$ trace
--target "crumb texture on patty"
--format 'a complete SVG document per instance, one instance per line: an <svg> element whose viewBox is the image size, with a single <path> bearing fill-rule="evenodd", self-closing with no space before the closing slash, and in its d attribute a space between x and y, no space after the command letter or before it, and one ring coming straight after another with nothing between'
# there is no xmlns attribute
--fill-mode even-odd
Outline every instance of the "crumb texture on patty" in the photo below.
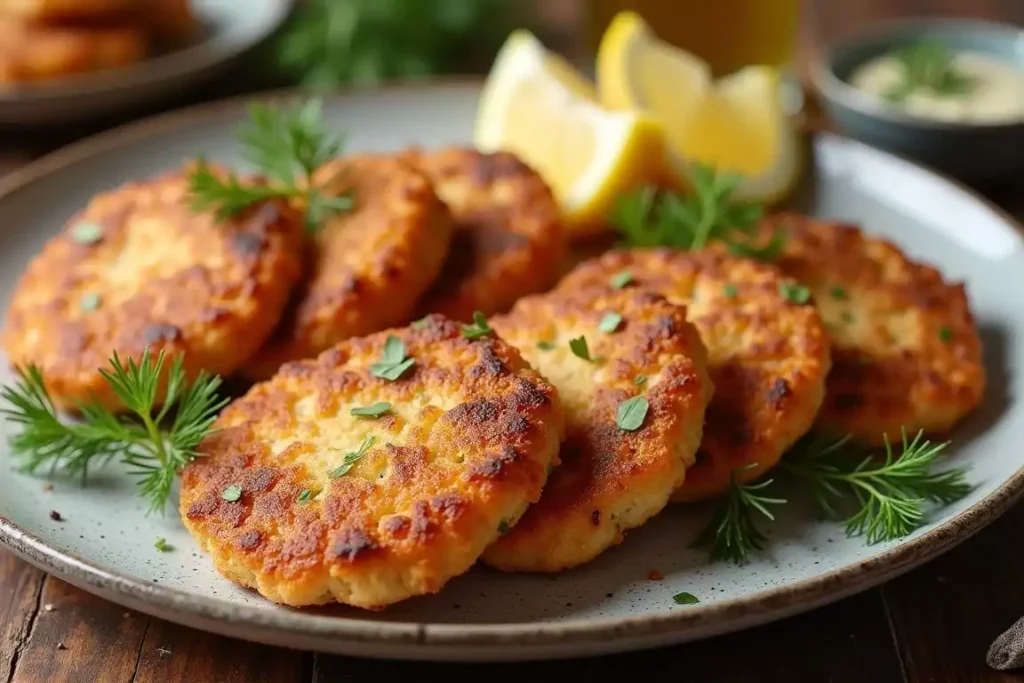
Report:
<svg viewBox="0 0 1024 683"><path fill-rule="evenodd" d="M271 376L283 362L312 357L342 340L405 324L412 319L417 301L436 278L447 255L453 229L450 213L435 193L427 177L406 160L382 155L354 155L329 162L315 172L314 181L328 196L352 195L353 210L336 213L308 241L305 279L294 296L288 312L268 345L247 368L247 374L256 380Z"/></svg>
<svg viewBox="0 0 1024 683"><path fill-rule="evenodd" d="M97 369L107 369L113 353L138 359L146 348L184 354L184 367L189 378L203 370L228 376L253 355L273 329L301 272L301 217L285 205L272 202L257 205L238 217L218 222L210 212L195 213L188 207L185 172L173 172L148 180L133 182L95 196L29 264L9 303L2 340L13 365L37 364L56 403L69 408L92 396L113 409L121 404Z"/></svg>
<svg viewBox="0 0 1024 683"><path fill-rule="evenodd" d="M945 432L980 403L987 383L979 334L963 283L947 283L937 269L909 258L892 242L866 234L856 226L789 213L768 216L762 228L765 234L781 227L787 239L778 267L811 289L832 341L833 370L828 378L825 401L817 420L822 430L837 435L849 434L864 444L882 444L884 434L895 443L904 428L911 436L920 430L931 433Z"/></svg>
<svg viewBox="0 0 1024 683"><path fill-rule="evenodd" d="M438 195L448 206L455 222L455 231L450 251L439 278L428 291L419 308L422 313L439 313L458 320L470 321L475 310L488 315L506 311L521 297L547 290L555 283L566 252L566 236L560 221L559 209L550 189L536 172L512 154L502 152L487 154L468 148L453 147L432 152L410 151L405 157L429 176Z"/></svg>
<svg viewBox="0 0 1024 683"><path fill-rule="evenodd" d="M314 359L289 363L271 380L257 385L223 412L215 427L220 431L202 442L201 455L183 473L180 511L185 525L211 555L218 570L233 581L255 589L270 600L296 606L339 602L363 608L379 608L415 595L437 592L448 580L470 569L483 550L539 498L550 468L557 463L564 416L556 390L524 361L515 349L491 335L472 340L463 337L460 326L440 316L430 316L422 325L345 341ZM371 368L380 360L391 336L401 340L414 364L394 381L375 376ZM379 417L351 415L352 409L380 403L391 404ZM224 495L228 487L238 487L239 496Z"/></svg>
<svg viewBox="0 0 1024 683"><path fill-rule="evenodd" d="M825 378L830 366L829 345L824 325L811 300L802 301L794 282L769 265L707 252L686 252L667 249L615 250L580 266L559 283L560 292L582 287L605 285L618 273L629 273L632 279L627 286L659 292L671 302L686 306L688 320L697 328L708 353L709 372L716 389L708 410L703 439L695 464L687 470L686 480L672 499L681 502L712 498L727 490L733 476L742 481L753 480L775 465L791 444L810 429L823 398Z"/></svg>
<svg viewBox="0 0 1024 683"><path fill-rule="evenodd" d="M542 295L521 300L509 314L491 321L500 336L520 349L524 356L557 387L567 410L567 437L561 452L562 464L554 470L539 502L530 507L520 521L484 554L485 563L506 571L558 571L585 563L622 541L625 532L642 524L666 507L671 493L680 485L700 443L705 410L714 388L705 370L705 351L695 329L686 320L686 311L651 293L631 290L617 291L579 289L562 295ZM622 402L642 396L649 406L643 422L628 429L620 425L618 415ZM592 361L581 358L570 349L570 340L585 337ZM622 317L614 327L605 318L610 315Z"/></svg>

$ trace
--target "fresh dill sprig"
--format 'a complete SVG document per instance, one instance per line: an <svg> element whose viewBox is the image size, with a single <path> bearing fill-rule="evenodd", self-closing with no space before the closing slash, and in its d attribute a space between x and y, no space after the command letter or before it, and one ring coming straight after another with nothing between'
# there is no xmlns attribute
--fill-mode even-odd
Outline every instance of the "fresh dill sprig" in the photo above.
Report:
<svg viewBox="0 0 1024 683"><path fill-rule="evenodd" d="M972 85L970 78L955 66L953 52L943 44L935 42L922 42L897 48L891 53L899 69L899 82L891 89L884 94L885 99L897 103L903 101L916 91L929 91L942 97L957 97L966 94Z"/></svg>
<svg viewBox="0 0 1024 683"><path fill-rule="evenodd" d="M906 537L923 524L926 504L946 505L960 499L970 491L963 468L933 472L932 468L949 443L931 444L920 431L910 440L904 429L898 455L889 440L885 439L884 457L855 446L848 437L833 439L814 434L808 435L789 451L778 465L778 470L806 487L816 505L826 517L843 522L848 537L863 537L869 545ZM730 488L711 521L698 537L694 545L710 548L711 559L743 564L751 552L761 550L766 538L755 522L758 516L775 521L768 506L785 504L786 500L764 496L761 492L772 483L771 479L745 484L738 483L734 472Z"/></svg>
<svg viewBox="0 0 1024 683"><path fill-rule="evenodd" d="M692 191L690 195L682 195L649 186L642 187L621 197L609 221L620 233L626 245L637 247L662 246L696 251L715 241L723 242L734 255L770 261L780 253L784 240L783 230L778 226L768 243L759 246L754 243L758 230L758 222L765 212L760 204L735 200L734 195L742 180L741 176L730 172L716 172L711 166L693 164L691 173Z"/></svg>
<svg viewBox="0 0 1024 683"><path fill-rule="evenodd" d="M243 184L234 172L228 172L222 177L214 173L204 158L198 157L189 177L189 198L191 210L195 212L213 211L218 221L223 221L244 211L254 204L271 199L292 197L292 193L289 189L263 185Z"/></svg>
<svg viewBox="0 0 1024 683"><path fill-rule="evenodd" d="M245 183L232 173L223 178L211 172L204 160L199 159L189 177L189 194L193 210L213 210L220 220L239 214L254 204L273 198L295 199L304 206L307 231L316 231L331 214L352 209L352 198L349 194L333 195L314 185L313 176L318 167L341 154L344 139L325 129L322 119L322 104L317 100L311 100L301 104L281 107L258 103L251 104L248 121L237 129L237 138L242 148L241 154L267 179L267 184Z"/></svg>
<svg viewBox="0 0 1024 683"><path fill-rule="evenodd" d="M119 416L93 399L80 405L81 418L73 422L62 421L45 386L41 369L33 365L16 369L18 380L14 385L2 387L0 394L8 405L0 413L22 428L9 440L13 456L23 472L34 473L47 466L51 473L59 471L81 477L84 485L90 468L101 466L116 457L129 466L129 472L138 478L139 492L149 504L149 513L162 512L176 477L184 466L197 456L196 449L203 438L209 434L217 414L228 401L217 396L220 377L202 372L191 382L187 381L180 354L176 355L164 372L167 360L162 350L154 359L146 349L138 363L131 358L124 364L115 352L109 369L101 370L104 379L130 412Z"/></svg>
<svg viewBox="0 0 1024 683"><path fill-rule="evenodd" d="M694 542L694 547L704 547L709 549L710 558L714 561L720 560L740 565L745 563L750 553L761 550L767 539L755 522L758 514L772 522L775 518L769 507L788 503L785 499L764 495L763 491L773 484L773 479L752 483L741 483L733 471L729 488L713 517ZM742 471L756 467L756 463L738 469Z"/></svg>
<svg viewBox="0 0 1024 683"><path fill-rule="evenodd" d="M848 437L830 442L820 437L810 437L796 447L780 464L781 469L806 484L816 504L827 517L844 520L847 536L863 536L870 545L905 537L923 524L926 503L945 505L960 499L970 491L963 468L933 472L932 467L949 442L934 444L925 439L922 430L911 440L903 429L900 453L896 454L892 445L886 436L884 459L851 447ZM852 509L853 513L844 515L839 509L844 506Z"/></svg>

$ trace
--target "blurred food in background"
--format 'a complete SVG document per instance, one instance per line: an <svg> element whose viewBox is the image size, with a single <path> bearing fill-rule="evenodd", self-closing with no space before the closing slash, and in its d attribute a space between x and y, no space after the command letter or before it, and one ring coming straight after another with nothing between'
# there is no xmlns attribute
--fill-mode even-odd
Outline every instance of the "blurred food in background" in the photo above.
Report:
<svg viewBox="0 0 1024 683"><path fill-rule="evenodd" d="M189 43L200 31L199 22L190 10L188 0L0 0L0 86L12 87L21 84L39 83L130 64Z"/></svg>
<svg viewBox="0 0 1024 683"><path fill-rule="evenodd" d="M445 73L467 73L484 69L515 23L513 16L519 14L529 3L519 0L304 0L299 3L292 18L275 47L274 59L287 80L309 87L326 88L342 85L375 85L385 81L416 78Z"/></svg>

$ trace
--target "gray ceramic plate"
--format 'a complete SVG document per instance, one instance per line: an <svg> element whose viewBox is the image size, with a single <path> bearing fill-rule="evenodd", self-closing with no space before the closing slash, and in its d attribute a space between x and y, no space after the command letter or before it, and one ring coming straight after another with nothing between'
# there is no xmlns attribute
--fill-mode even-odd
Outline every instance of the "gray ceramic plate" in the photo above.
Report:
<svg viewBox="0 0 1024 683"><path fill-rule="evenodd" d="M29 561L107 599L174 621L229 635L293 647L369 656L465 660L569 656L632 649L707 637L806 610L882 582L950 548L1002 513L1024 486L1024 404L1024 311L1018 294L1024 287L1024 247L1011 221L961 189L917 167L843 138L824 136L816 140L816 172L803 198L814 213L855 220L900 242L912 255L938 263L950 278L965 279L985 338L991 384L985 405L957 431L950 464L969 465L974 491L963 501L935 513L928 525L904 541L867 548L861 540L847 540L838 526L817 521L808 509L793 504L771 533L768 551L744 568L708 564L704 554L686 547L710 513L704 508L672 509L590 565L556 576L510 576L479 569L451 582L439 595L410 601L375 614L343 608L299 611L274 606L218 577L174 516L146 518L131 482L115 467L98 475L84 491L73 481L58 481L49 493L41 480L11 473L9 454L0 450L0 539ZM243 102L228 102L143 122L77 145L39 162L0 186L0 301L6 301L18 273L46 239L93 193L170 167L199 152L232 162L231 130L243 114ZM453 84L401 88L332 97L325 108L331 124L348 130L352 150L393 150L408 144L464 143L470 139L478 85ZM670 596L684 590L701 598L700 605L676 606ZM165 536L176 550L160 554L152 543ZM49 519L51 509L67 517L61 524ZM665 574L662 581L647 580L652 569Z"/></svg>
<svg viewBox="0 0 1024 683"><path fill-rule="evenodd" d="M189 0L203 27L202 37L190 46L130 66L70 77L49 83L0 90L0 125L38 125L77 121L87 117L107 114L169 96L203 79L211 77L269 36L286 19L292 0Z"/></svg>

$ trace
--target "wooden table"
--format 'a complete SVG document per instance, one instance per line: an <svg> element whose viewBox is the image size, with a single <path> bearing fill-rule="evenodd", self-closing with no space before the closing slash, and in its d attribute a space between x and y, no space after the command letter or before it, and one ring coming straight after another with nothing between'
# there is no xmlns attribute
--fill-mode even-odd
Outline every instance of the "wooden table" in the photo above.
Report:
<svg viewBox="0 0 1024 683"><path fill-rule="evenodd" d="M535 678L583 681L637 677L669 680L803 683L991 682L1024 681L1024 675L999 674L986 668L983 655L992 639L1024 613L1024 503L946 556L881 587L802 616L736 634L693 644L640 653L587 660L491 666L468 666L381 662L312 654L256 645L191 630L105 602L53 578L0 550L0 683L121 683L209 683L293 683L395 679L404 675L437 675L449 680L469 680L498 671L525 681ZM880 18L926 13L978 16L1024 24L1024 0L814 0L802 47L804 56L816 42ZM0 174L88 131L67 129L36 134L0 134ZM576 20L574 0L547 3L552 20L571 27ZM992 197L1024 218L1024 192L1004 192ZM224 87L215 85L198 97L221 95Z"/></svg>

